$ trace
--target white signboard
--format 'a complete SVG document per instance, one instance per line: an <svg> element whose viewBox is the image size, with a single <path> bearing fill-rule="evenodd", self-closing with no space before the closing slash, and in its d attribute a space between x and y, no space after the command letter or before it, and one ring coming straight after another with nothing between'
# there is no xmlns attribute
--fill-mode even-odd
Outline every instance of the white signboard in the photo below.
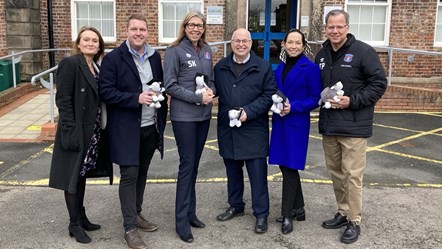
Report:
<svg viewBox="0 0 442 249"><path fill-rule="evenodd" d="M206 15L207 20L207 24L223 24L223 7L221 6L207 6L207 17Z"/></svg>
<svg viewBox="0 0 442 249"><path fill-rule="evenodd" d="M308 27L309 25L309 16L301 16L301 27Z"/></svg>

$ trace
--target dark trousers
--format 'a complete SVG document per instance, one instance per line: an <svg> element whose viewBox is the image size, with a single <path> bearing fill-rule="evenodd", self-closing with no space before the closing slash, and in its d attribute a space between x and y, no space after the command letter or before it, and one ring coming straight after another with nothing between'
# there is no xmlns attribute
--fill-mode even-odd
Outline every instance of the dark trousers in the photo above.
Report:
<svg viewBox="0 0 442 249"><path fill-rule="evenodd" d="M176 221L176 232L181 235L187 235L191 233L189 221L196 218L196 196L195 187L198 171L199 163L206 140L210 124L210 120L197 122L183 122L171 121L180 159L179 170L177 180L175 215Z"/></svg>
<svg viewBox="0 0 442 249"><path fill-rule="evenodd" d="M140 156L139 165L120 165L120 174L121 176L119 188L119 193L120 201L124 223L124 228L126 232L137 227L136 219L138 214L142 211L143 198L144 194L149 166L154 153L158 145L158 141L159 135L154 124L146 127L141 127L140 140L140 150L139 154Z"/></svg>
<svg viewBox="0 0 442 249"><path fill-rule="evenodd" d="M287 168L289 167L279 166L283 176L282 197L282 201L281 212L282 216L287 217L291 217L293 208L294 209L304 208L304 201L301 184L300 177L298 170Z"/></svg>
<svg viewBox="0 0 442 249"><path fill-rule="evenodd" d="M269 214L269 199L267 177L267 163L266 158L257 158L259 159L241 160L224 159L224 160L228 182L227 184L228 188L228 204L235 209L244 210L245 204L243 200L244 186L244 181L243 166L246 165L251 187L252 203L253 214L257 218L267 218Z"/></svg>

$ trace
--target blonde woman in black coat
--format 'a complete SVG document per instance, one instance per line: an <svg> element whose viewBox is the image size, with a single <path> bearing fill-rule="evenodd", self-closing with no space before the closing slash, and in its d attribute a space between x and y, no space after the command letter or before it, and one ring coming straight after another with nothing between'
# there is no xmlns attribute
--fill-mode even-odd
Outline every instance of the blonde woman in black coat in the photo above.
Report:
<svg viewBox="0 0 442 249"><path fill-rule="evenodd" d="M83 204L87 177L108 176L112 182L112 164L108 156L108 148L106 131L102 125L102 110L100 104L97 86L98 68L96 63L104 54L104 43L99 31L91 27L82 27L73 46L74 55L63 59L58 66L56 81L57 85L56 102L59 113L59 118L53 152L49 182L50 187L63 190L70 220L68 229L70 236L75 238L77 242L88 243L92 241L85 231L99 230L101 226L90 222L86 216Z"/></svg>

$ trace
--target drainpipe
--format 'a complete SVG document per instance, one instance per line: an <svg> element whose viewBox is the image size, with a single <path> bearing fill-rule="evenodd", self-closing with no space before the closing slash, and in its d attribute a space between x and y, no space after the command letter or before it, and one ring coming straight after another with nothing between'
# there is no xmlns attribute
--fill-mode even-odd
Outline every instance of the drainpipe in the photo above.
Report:
<svg viewBox="0 0 442 249"><path fill-rule="evenodd" d="M53 24L52 5L52 0L47 0L47 11L48 23L49 49L54 49L54 43ZM54 51L50 51L49 54L49 58L50 68L54 67L55 65L55 56Z"/></svg>

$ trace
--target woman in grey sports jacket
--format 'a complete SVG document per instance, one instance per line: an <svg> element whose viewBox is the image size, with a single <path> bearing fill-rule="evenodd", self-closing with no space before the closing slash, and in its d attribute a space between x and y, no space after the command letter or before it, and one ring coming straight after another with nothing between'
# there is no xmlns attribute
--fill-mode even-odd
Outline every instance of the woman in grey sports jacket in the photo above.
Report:
<svg viewBox="0 0 442 249"><path fill-rule="evenodd" d="M211 118L212 100L215 93L215 89L212 78L212 52L209 45L205 41L206 17L198 11L191 11L186 15L181 23L177 39L166 50L164 60L164 81L167 94L171 95L170 104L170 116L180 159L177 183L175 215L176 219L176 232L184 242L193 242L191 227L203 228L205 224L196 217L196 198L195 187L200 159L208 133ZM196 91L195 77L203 77L206 87L201 91Z"/></svg>

